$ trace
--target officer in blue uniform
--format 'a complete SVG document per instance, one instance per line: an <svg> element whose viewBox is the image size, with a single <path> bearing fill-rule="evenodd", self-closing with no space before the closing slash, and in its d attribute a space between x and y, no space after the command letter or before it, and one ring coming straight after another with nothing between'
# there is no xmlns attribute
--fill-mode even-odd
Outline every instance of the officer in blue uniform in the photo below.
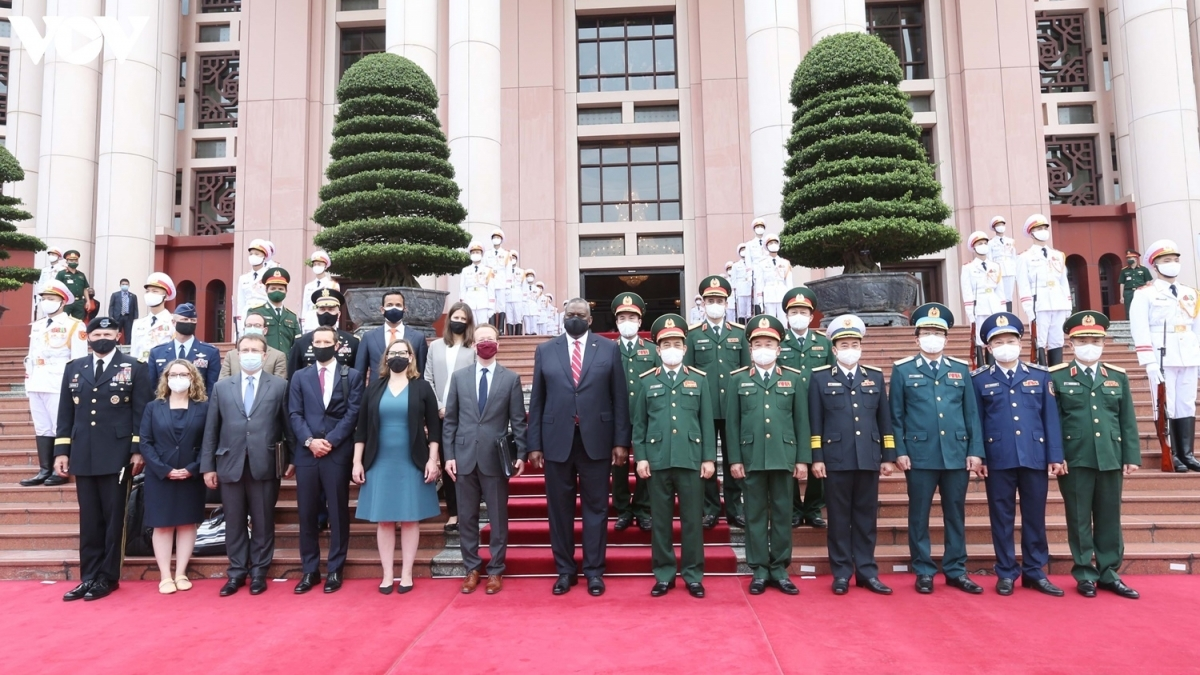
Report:
<svg viewBox="0 0 1200 675"><path fill-rule="evenodd" d="M198 324L195 306L191 303L185 303L176 307L173 313L174 327L174 335L172 340L151 349L147 361L148 370L153 383L156 388L161 376L171 362L177 359L183 359L191 362L197 369L205 382L206 394L211 395L212 389L218 379L221 367L221 358L219 350L214 346L196 339L195 334Z"/></svg>
<svg viewBox="0 0 1200 675"><path fill-rule="evenodd" d="M984 470L993 544L996 556L997 592L1002 595L1012 595L1015 581L1020 575L1022 586L1054 596L1062 596L1063 592L1046 578L1043 568L1048 563L1048 548L1045 524L1045 510L1049 475L1059 476L1065 473L1059 413L1049 372L1041 366L1021 362L1023 324L1014 314L1003 312L990 315L979 329L995 364L972 372L972 380L982 421L985 458ZM1019 493L1022 521L1022 565L1017 565L1013 536L1016 500Z"/></svg>

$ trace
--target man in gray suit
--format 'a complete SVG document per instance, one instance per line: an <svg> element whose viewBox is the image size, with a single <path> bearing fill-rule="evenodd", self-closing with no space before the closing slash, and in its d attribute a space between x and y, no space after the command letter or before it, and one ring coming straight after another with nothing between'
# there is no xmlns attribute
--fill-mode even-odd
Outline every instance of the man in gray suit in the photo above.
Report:
<svg viewBox="0 0 1200 675"><path fill-rule="evenodd" d="M286 472L276 458L276 444L290 438L287 421L288 381L261 370L268 345L262 335L245 334L237 342L240 372L215 384L211 395L201 456L200 470L209 489L219 488L227 522L226 541L229 560L228 580L219 593L223 597L234 594L250 578L250 593L255 596L267 590L266 576L274 555L274 512L282 476L289 477L295 472L288 455ZM253 538L245 527L248 513L251 521Z"/></svg>
<svg viewBox="0 0 1200 675"><path fill-rule="evenodd" d="M461 368L452 375L446 402L443 435L446 473L454 480L459 506L459 533L463 562L468 572L462 587L462 593L472 593L479 583L482 563L479 553L479 507L481 495L487 506L490 526L488 575L485 593L494 594L501 590L508 534L507 502L509 495L508 479L497 451L496 440L511 428L518 448L518 456L513 469L514 476L523 472L525 455L526 414L520 377L496 362L499 334L491 323L475 326L475 347L477 358L474 367Z"/></svg>

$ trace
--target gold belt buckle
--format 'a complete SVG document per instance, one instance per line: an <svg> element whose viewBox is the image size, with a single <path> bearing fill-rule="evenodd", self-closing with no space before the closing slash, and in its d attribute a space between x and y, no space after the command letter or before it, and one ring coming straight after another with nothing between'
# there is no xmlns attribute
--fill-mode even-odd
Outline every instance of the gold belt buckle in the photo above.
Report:
<svg viewBox="0 0 1200 675"><path fill-rule="evenodd" d="M1188 330L1188 326L1184 325L1176 325L1174 328L1174 332L1179 333L1185 332Z"/></svg>
<svg viewBox="0 0 1200 675"><path fill-rule="evenodd" d="M1048 287L1054 287L1057 283L1053 280L1047 280L1046 285Z"/></svg>

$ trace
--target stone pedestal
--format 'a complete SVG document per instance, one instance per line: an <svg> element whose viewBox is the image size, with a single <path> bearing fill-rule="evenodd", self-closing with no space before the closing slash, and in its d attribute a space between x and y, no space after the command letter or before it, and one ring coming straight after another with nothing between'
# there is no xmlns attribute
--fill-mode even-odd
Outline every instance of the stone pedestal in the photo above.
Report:
<svg viewBox="0 0 1200 675"><path fill-rule="evenodd" d="M428 337L436 337L433 324L443 313L448 292L440 290L409 287L360 287L348 289L345 293L346 303L350 318L356 327L356 335L384 323L384 318L380 311L384 294L390 292L401 292L405 300L405 310L404 325L419 329Z"/></svg>
<svg viewBox="0 0 1200 675"><path fill-rule="evenodd" d="M844 314L856 314L867 326L908 325L907 313L916 307L920 299L921 283L912 275L905 272L886 272L867 274L846 274L810 281L807 285L817 296L817 305L823 316L822 327L826 327L832 319Z"/></svg>

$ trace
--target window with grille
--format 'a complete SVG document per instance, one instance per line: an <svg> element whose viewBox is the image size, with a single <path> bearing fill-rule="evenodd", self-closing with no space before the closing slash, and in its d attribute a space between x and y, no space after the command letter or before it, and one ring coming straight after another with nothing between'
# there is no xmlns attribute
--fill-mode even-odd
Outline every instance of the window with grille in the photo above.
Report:
<svg viewBox="0 0 1200 675"><path fill-rule="evenodd" d="M578 55L578 84L580 92L669 89L677 88L674 14L610 18L581 17L577 23Z"/></svg>
<svg viewBox="0 0 1200 675"><path fill-rule="evenodd" d="M1039 67L1041 75L1041 93L1066 93L1090 91L1090 75L1088 65L1089 48L1086 42L1085 13L1053 14L1037 11L1036 16Z"/></svg>
<svg viewBox="0 0 1200 675"><path fill-rule="evenodd" d="M582 223L681 220L679 149L677 140L654 142L628 142L580 147L580 218Z"/></svg>
<svg viewBox="0 0 1200 675"><path fill-rule="evenodd" d="M385 30L382 26L377 28L349 29L342 29L340 49L340 66L339 77L352 65L365 56L371 54L384 52L386 48Z"/></svg>
<svg viewBox="0 0 1200 675"><path fill-rule="evenodd" d="M881 39L896 53L906 80L928 79L928 74L924 6L922 2L867 4L867 32Z"/></svg>

